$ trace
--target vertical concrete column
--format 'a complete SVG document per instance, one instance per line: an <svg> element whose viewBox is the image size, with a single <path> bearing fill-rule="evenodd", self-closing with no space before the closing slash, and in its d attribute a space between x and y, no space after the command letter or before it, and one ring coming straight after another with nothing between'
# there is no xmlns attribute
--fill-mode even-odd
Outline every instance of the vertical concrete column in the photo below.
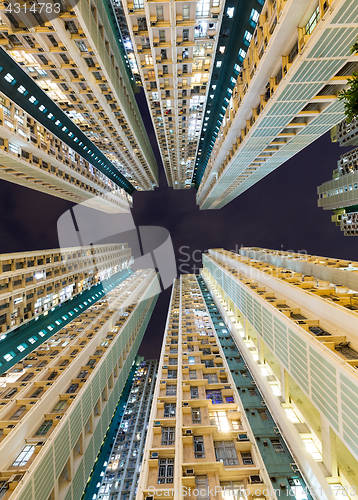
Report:
<svg viewBox="0 0 358 500"><path fill-rule="evenodd" d="M338 475L337 457L336 448L336 436L334 432L330 426L329 422L326 417L322 414L320 414L321 420L321 430L322 452L323 462L329 473L333 477L337 477Z"/></svg>
<svg viewBox="0 0 358 500"><path fill-rule="evenodd" d="M248 340L249 338L249 324L245 317L246 316L243 316L244 324L245 339Z"/></svg>
<svg viewBox="0 0 358 500"><path fill-rule="evenodd" d="M285 403L289 403L290 402L289 391L289 375L282 365L280 366L281 376L281 393Z"/></svg>
<svg viewBox="0 0 358 500"><path fill-rule="evenodd" d="M257 343L258 353L259 363L262 364L264 363L264 343L261 337L258 334L257 338L258 342Z"/></svg>

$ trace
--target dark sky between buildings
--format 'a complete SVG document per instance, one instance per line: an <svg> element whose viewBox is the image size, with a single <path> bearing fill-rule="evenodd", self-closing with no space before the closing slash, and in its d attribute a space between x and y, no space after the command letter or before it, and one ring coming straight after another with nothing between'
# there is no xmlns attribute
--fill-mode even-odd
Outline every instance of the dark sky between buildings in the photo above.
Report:
<svg viewBox="0 0 358 500"><path fill-rule="evenodd" d="M136 226L159 226L168 229L172 239L177 261L178 273L197 272L201 264L200 253L214 247L223 247L230 250L237 250L242 245L307 252L312 254L358 260L358 238L345 236L331 221L331 212L317 208L317 185L331 178L338 159L347 149L331 143L329 134L325 135L222 209L213 211L200 211L195 201L195 190L174 190L167 186L148 112L141 94L138 100L159 165L160 187L150 192L138 192L134 194L134 204L132 212ZM0 180L0 253L8 253L53 248L58 248L57 219L73 205L63 200ZM139 352L148 358L159 356L170 296L170 288L160 295Z"/></svg>

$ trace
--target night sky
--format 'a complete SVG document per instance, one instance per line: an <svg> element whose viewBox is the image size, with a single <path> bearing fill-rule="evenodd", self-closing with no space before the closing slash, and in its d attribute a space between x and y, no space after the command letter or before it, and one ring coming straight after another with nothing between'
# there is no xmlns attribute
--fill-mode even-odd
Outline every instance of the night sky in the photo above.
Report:
<svg viewBox="0 0 358 500"><path fill-rule="evenodd" d="M156 143L143 96L139 95L138 100L159 165L160 187L151 192L135 192L132 213L136 226L160 226L169 230L176 253L178 272L196 272L200 266L200 252L213 247L223 247L229 250L239 249L241 245L307 252L307 253L353 260L358 260L357 248L358 238L345 236L331 221L331 212L317 208L317 186L331 177L339 156L349 149L331 143L329 134L325 135L222 209L213 211L200 211L195 201L195 189L175 191L167 186ZM0 220L0 253L19 252L59 247L57 233L57 219L73 205L63 200L0 180L0 208L2 216ZM170 295L170 289L160 295L139 353L149 358L159 355Z"/></svg>

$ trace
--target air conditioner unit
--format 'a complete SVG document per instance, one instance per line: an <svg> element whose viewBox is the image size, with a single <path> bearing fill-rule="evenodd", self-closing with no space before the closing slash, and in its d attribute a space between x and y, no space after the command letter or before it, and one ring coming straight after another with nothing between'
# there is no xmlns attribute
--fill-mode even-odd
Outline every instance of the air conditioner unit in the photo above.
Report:
<svg viewBox="0 0 358 500"><path fill-rule="evenodd" d="M246 433L244 434L238 434L237 441L241 441L239 442L245 441L249 441L249 439Z"/></svg>
<svg viewBox="0 0 358 500"><path fill-rule="evenodd" d="M220 369L219 372L221 373L225 373L225 370L224 369Z"/></svg>
<svg viewBox="0 0 358 500"><path fill-rule="evenodd" d="M154 500L154 497L152 496L146 496L146 500Z"/></svg>
<svg viewBox="0 0 358 500"><path fill-rule="evenodd" d="M192 435L192 430L190 429L186 429L185 431L185 435Z"/></svg>
<svg viewBox="0 0 358 500"><path fill-rule="evenodd" d="M231 386L227 385L228 386L224 386L224 389L231 389Z"/></svg>
<svg viewBox="0 0 358 500"><path fill-rule="evenodd" d="M14 482L18 482L22 479L23 475L24 474L15 474L11 476L7 481L9 483Z"/></svg>
<svg viewBox="0 0 358 500"><path fill-rule="evenodd" d="M250 475L249 478L250 484L255 484L262 483L262 480L260 476L258 475Z"/></svg>
<svg viewBox="0 0 358 500"><path fill-rule="evenodd" d="M163 380L162 379L161 384L165 384L166 382L167 381Z"/></svg>
<svg viewBox="0 0 358 500"><path fill-rule="evenodd" d="M190 367L186 366L183 366L183 369L188 369Z"/></svg>
<svg viewBox="0 0 358 500"><path fill-rule="evenodd" d="M163 369L167 369L168 367L167 366L163 366Z"/></svg>
<svg viewBox="0 0 358 500"><path fill-rule="evenodd" d="M262 399L261 404L262 406L266 407L267 406L265 401L263 400Z"/></svg>
<svg viewBox="0 0 358 500"><path fill-rule="evenodd" d="M194 469L186 469L185 473L187 477L188 476L194 476Z"/></svg>
<svg viewBox="0 0 358 500"><path fill-rule="evenodd" d="M151 454L151 458L154 459L158 459L159 455L159 453L157 452L152 452Z"/></svg>
<svg viewBox="0 0 358 500"><path fill-rule="evenodd" d="M154 426L160 426L161 424L161 422L159 421L155 421L154 424Z"/></svg>

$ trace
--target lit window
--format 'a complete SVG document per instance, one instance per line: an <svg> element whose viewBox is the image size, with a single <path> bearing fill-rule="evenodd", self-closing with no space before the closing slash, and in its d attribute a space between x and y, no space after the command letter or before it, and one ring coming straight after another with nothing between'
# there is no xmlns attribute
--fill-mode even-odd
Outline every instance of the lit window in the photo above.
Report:
<svg viewBox="0 0 358 500"><path fill-rule="evenodd" d="M220 68L222 65L222 61L217 61L216 66L218 68Z"/></svg>
<svg viewBox="0 0 358 500"><path fill-rule="evenodd" d="M250 45L249 44L252 38L252 34L248 31L246 29L244 36L244 42L246 45Z"/></svg>
<svg viewBox="0 0 358 500"><path fill-rule="evenodd" d="M25 87L21 85L20 85L17 90L18 90L19 93L24 94L26 91Z"/></svg>
<svg viewBox="0 0 358 500"><path fill-rule="evenodd" d="M252 9L250 17L250 21L251 21L256 24L259 18L259 13L254 9Z"/></svg>
<svg viewBox="0 0 358 500"><path fill-rule="evenodd" d="M20 467L24 466L28 462L35 450L35 446L31 445L32 446L29 445L24 447L24 448L13 463L12 466L16 467Z"/></svg>
<svg viewBox="0 0 358 500"><path fill-rule="evenodd" d="M224 54L225 50L225 46L220 46L219 48L219 52L223 54Z"/></svg>
<svg viewBox="0 0 358 500"><path fill-rule="evenodd" d="M304 438L303 441L304 442L307 449L316 461L322 461L322 455L318 449L312 438Z"/></svg>
<svg viewBox="0 0 358 500"><path fill-rule="evenodd" d="M229 18L233 18L234 14L234 9L235 11L234 7L229 7L227 10L227 15Z"/></svg>
<svg viewBox="0 0 358 500"><path fill-rule="evenodd" d="M7 73L4 78L6 78L4 79L10 83L12 83L14 81L14 77L9 73Z"/></svg>
<svg viewBox="0 0 358 500"><path fill-rule="evenodd" d="M246 55L246 51L244 51L241 47L239 50L239 58L240 56L243 60L244 59Z"/></svg>

